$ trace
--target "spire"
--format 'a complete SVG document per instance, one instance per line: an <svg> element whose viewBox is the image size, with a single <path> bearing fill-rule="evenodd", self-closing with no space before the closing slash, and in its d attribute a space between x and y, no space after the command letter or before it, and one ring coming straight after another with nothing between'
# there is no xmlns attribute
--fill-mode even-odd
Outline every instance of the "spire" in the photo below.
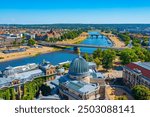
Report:
<svg viewBox="0 0 150 117"><path fill-rule="evenodd" d="M44 65L46 62L46 60L44 58L42 62Z"/></svg>
<svg viewBox="0 0 150 117"><path fill-rule="evenodd" d="M77 48L77 53L79 57L81 54L80 48Z"/></svg>
<svg viewBox="0 0 150 117"><path fill-rule="evenodd" d="M42 98L43 97L42 92L40 89L39 94L39 98Z"/></svg>
<svg viewBox="0 0 150 117"><path fill-rule="evenodd" d="M54 32L53 31L52 27L50 30L50 33Z"/></svg>

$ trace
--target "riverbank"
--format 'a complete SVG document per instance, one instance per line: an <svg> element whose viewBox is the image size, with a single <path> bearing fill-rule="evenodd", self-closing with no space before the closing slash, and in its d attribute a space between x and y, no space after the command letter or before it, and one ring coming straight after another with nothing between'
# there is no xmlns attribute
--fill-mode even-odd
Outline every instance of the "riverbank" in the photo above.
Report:
<svg viewBox="0 0 150 117"><path fill-rule="evenodd" d="M21 58L32 57L40 55L40 54L49 53L61 50L61 49L51 47L47 47L43 46L42 48L31 48L27 46L25 47L21 47L23 48L27 48L26 51L22 52L20 52L5 54L0 52L0 62L3 62L13 60L19 59ZM56 43L66 43L73 44L81 42L87 38L87 36L83 36L84 34L88 34L83 32L80 36L76 38L71 40L71 39L59 42Z"/></svg>
<svg viewBox="0 0 150 117"><path fill-rule="evenodd" d="M0 57L2 57L2 59L0 59L0 62L3 62L17 59L22 58L35 56L45 53L53 52L54 51L58 51L58 49L50 47L44 47L40 48L29 48L25 51L24 52L10 53L8 54L0 53Z"/></svg>
<svg viewBox="0 0 150 117"><path fill-rule="evenodd" d="M119 40L119 38L115 35L114 35L111 33L100 32L102 33L101 34L109 38L112 42L114 47L125 47L125 43Z"/></svg>
<svg viewBox="0 0 150 117"><path fill-rule="evenodd" d="M83 32L80 36L74 39L68 39L63 41L59 41L55 43L62 44L67 44L65 43L70 44L78 44L85 40L86 38L87 40L87 36L85 36L89 34L85 32Z"/></svg>

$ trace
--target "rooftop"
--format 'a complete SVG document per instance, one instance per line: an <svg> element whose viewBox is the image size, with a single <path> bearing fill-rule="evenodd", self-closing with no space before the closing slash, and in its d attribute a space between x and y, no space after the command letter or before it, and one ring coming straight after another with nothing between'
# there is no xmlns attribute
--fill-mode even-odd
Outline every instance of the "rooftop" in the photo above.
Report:
<svg viewBox="0 0 150 117"><path fill-rule="evenodd" d="M71 75L75 77L80 77L78 76L84 77L89 75L89 66L85 59L80 56L76 58L71 62L69 70L69 75Z"/></svg>
<svg viewBox="0 0 150 117"><path fill-rule="evenodd" d="M12 82L14 80L19 80L31 78L35 76L36 75L44 73L39 69L34 69L36 70L33 70L25 72L12 75L7 77L8 78L4 77L0 78L0 84L6 84L4 83Z"/></svg>
<svg viewBox="0 0 150 117"><path fill-rule="evenodd" d="M139 71L143 74L142 75L148 78L150 78L150 62L132 62L134 63L130 63L127 65L125 66L131 69L132 70L136 70L134 69L141 70Z"/></svg>
<svg viewBox="0 0 150 117"><path fill-rule="evenodd" d="M55 66L51 65L49 61L47 61L43 60L42 64L40 64L40 67L46 70L47 69L51 68L49 67L53 67Z"/></svg>
<svg viewBox="0 0 150 117"><path fill-rule="evenodd" d="M80 93L90 93L95 91L96 88L97 90L98 86L97 84L90 84L80 81L75 81L77 80L73 81L69 81L64 84L70 89L72 89Z"/></svg>
<svg viewBox="0 0 150 117"><path fill-rule="evenodd" d="M150 70L150 62L133 62L136 64L148 70Z"/></svg>
<svg viewBox="0 0 150 117"><path fill-rule="evenodd" d="M23 72L35 69L39 66L38 65L34 63L30 63L32 64L23 65L23 66L12 67L10 66L5 69L6 70L12 70L12 69L16 72L18 73L19 71L19 73L22 72Z"/></svg>

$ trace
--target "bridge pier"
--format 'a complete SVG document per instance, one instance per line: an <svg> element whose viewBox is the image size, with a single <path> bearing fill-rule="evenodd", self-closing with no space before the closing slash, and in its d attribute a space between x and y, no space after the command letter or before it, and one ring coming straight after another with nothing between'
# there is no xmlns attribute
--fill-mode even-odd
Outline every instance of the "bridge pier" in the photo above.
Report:
<svg viewBox="0 0 150 117"><path fill-rule="evenodd" d="M89 35L91 36L89 37L93 39L93 35Z"/></svg>
<svg viewBox="0 0 150 117"><path fill-rule="evenodd" d="M90 35L90 39L91 37L93 40L94 36L97 40L99 37L99 35Z"/></svg>
<svg viewBox="0 0 150 117"><path fill-rule="evenodd" d="M74 48L73 46L73 49L76 53L78 49L78 48L76 45Z"/></svg>
<svg viewBox="0 0 150 117"><path fill-rule="evenodd" d="M76 46L74 47L73 48L74 52L78 54L80 54L80 48Z"/></svg>
<svg viewBox="0 0 150 117"><path fill-rule="evenodd" d="M97 40L99 37L99 35L96 35Z"/></svg>

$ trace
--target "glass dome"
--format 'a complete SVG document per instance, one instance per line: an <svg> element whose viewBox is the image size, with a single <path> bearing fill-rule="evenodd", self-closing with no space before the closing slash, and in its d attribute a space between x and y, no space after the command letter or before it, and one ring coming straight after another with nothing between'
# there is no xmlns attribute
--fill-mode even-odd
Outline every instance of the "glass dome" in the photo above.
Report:
<svg viewBox="0 0 150 117"><path fill-rule="evenodd" d="M71 62L68 74L72 77L78 78L79 76L79 78L88 76L89 74L90 76L89 70L89 66L85 59L80 56L76 58Z"/></svg>

